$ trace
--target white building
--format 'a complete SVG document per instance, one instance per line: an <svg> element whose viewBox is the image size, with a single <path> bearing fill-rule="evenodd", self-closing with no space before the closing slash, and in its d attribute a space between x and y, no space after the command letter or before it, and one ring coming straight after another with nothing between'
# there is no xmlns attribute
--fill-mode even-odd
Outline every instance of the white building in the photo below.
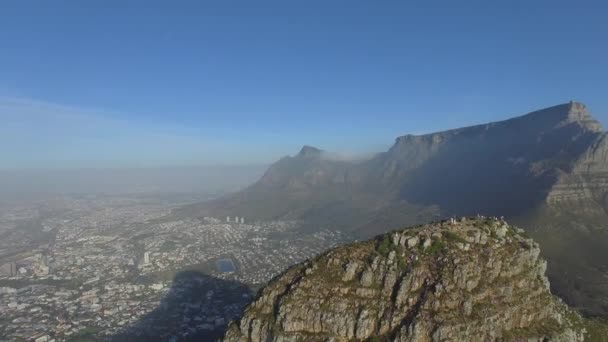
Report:
<svg viewBox="0 0 608 342"><path fill-rule="evenodd" d="M157 290L158 291L163 289L164 287L165 286L161 283L154 283L156 284L151 284L149 287L154 290Z"/></svg>
<svg viewBox="0 0 608 342"><path fill-rule="evenodd" d="M54 341L51 336L47 335L44 335L40 336L36 336L32 339L36 342L49 342Z"/></svg>
<svg viewBox="0 0 608 342"><path fill-rule="evenodd" d="M150 262L150 257L149 252L145 252L144 255L144 264L149 264Z"/></svg>
<svg viewBox="0 0 608 342"><path fill-rule="evenodd" d="M48 275L50 271L50 269L48 266L44 265L39 265L35 270L35 274L40 275Z"/></svg>

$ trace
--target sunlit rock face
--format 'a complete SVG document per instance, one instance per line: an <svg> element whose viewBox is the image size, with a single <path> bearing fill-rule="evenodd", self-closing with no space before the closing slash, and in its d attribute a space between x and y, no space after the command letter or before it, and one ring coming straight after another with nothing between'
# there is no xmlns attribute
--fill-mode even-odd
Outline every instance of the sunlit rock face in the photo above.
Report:
<svg viewBox="0 0 608 342"><path fill-rule="evenodd" d="M223 341L364 341L368 340L413 341L492 341L496 340L555 341L584 341L584 329L580 327L581 318L550 293L548 280L545 276L546 262L539 257L540 247L519 229L510 226L501 219L478 217L444 221L391 232L368 241L352 244L329 251L311 261L294 266L270 283L247 309L240 320L231 324Z"/></svg>

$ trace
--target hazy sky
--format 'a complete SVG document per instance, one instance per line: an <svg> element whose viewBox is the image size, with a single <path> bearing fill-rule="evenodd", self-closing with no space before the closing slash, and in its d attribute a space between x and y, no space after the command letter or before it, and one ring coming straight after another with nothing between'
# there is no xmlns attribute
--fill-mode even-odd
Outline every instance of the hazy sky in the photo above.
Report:
<svg viewBox="0 0 608 342"><path fill-rule="evenodd" d="M339 152L365 152L386 149L397 135L426 132L502 119L573 99L587 103L598 120L608 124L608 6L605 1L500 1L409 1L126 1L71 1L1 1L0 10L0 168L117 167L210 164L265 163L296 152L304 143Z"/></svg>

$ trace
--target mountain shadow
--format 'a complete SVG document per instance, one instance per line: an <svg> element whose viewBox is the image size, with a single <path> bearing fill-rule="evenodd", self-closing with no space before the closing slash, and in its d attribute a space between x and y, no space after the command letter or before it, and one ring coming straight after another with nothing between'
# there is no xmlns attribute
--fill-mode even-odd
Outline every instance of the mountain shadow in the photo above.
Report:
<svg viewBox="0 0 608 342"><path fill-rule="evenodd" d="M160 303L158 307L135 323L108 339L115 342L131 341L215 341L223 336L229 322L239 317L243 309L250 301L253 296L251 289L245 285L236 281L219 279L196 271L184 271L177 274L174 278L172 286Z"/></svg>

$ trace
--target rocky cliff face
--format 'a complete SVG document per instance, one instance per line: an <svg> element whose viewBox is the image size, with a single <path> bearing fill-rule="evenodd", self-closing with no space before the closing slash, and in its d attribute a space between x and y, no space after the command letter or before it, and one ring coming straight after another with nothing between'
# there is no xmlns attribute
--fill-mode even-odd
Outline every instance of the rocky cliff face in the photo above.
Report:
<svg viewBox="0 0 608 342"><path fill-rule="evenodd" d="M389 233L371 240L334 249L310 261L293 267L269 283L259 296L246 310L240 321L231 324L223 341L495 341L583 341L585 334L580 317L550 293L548 280L545 276L546 262L539 258L539 246L517 229L498 219L474 218L435 223Z"/></svg>
<svg viewBox="0 0 608 342"><path fill-rule="evenodd" d="M582 154L574 161L570 172L564 172L559 175L556 183L552 186L547 198L547 203L552 206L560 207L560 205L566 205L589 204L594 201L601 208L606 207L606 195L608 192L608 140L606 132L597 135Z"/></svg>
<svg viewBox="0 0 608 342"><path fill-rule="evenodd" d="M397 225L415 225L442 217L472 215L504 215L528 231L543 247L544 256L550 261L548 270L555 292L572 304L592 315L608 315L608 265L604 262L608 255L608 136L583 103L569 102L502 121L422 135L405 135L396 139L391 148L365 161L353 162L326 158L326 152L306 146L296 156L283 158L270 167L262 179L247 189L214 201L189 206L178 211L181 215L222 217L228 215L246 216L252 220L293 219L308 223L312 230L321 227L352 231L358 238L367 238Z"/></svg>
<svg viewBox="0 0 608 342"><path fill-rule="evenodd" d="M396 218L390 222L413 224L427 221L435 215L443 216L479 214L516 216L542 203L554 203L575 198L583 198L602 203L608 188L608 144L600 124L591 116L583 104L571 102L502 121L422 135L406 135L397 138L390 149L367 160L354 162L327 158L328 153L306 145L296 156L283 158L271 166L262 178L248 189L211 202L192 205L181 210L182 214L203 216L207 215L224 216L238 212L251 218L262 220L280 218L315 220L322 225L330 221L335 228L348 228L370 235L378 233L378 219ZM426 208L432 214L417 218L421 208ZM356 221L341 222L361 213L366 213ZM411 215L399 215L408 209Z"/></svg>
<svg viewBox="0 0 608 342"><path fill-rule="evenodd" d="M582 152L570 162L572 166L562 171L548 193L547 202L550 206L571 205L584 204L588 206L594 202L593 207L605 207L605 197L608 192L608 143L607 134L601 131L601 127L589 114L585 106L581 104L573 104L568 117L563 124L571 124L582 127L588 131L594 133Z"/></svg>

